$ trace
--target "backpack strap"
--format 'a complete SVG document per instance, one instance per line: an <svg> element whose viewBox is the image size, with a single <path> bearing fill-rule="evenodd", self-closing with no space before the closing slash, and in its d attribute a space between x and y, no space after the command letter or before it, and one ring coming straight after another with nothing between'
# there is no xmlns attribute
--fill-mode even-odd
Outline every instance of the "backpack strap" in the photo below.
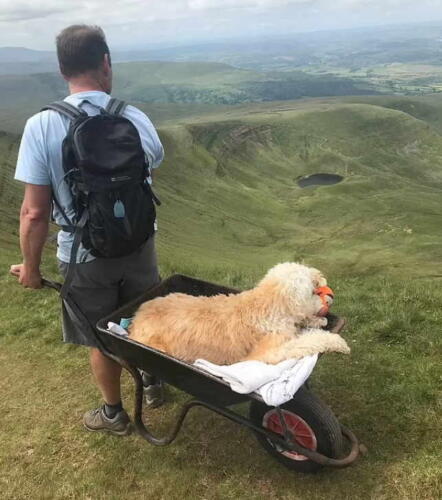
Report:
<svg viewBox="0 0 442 500"><path fill-rule="evenodd" d="M52 110L57 112L67 117L72 121L82 116L87 116L87 113L80 109L64 101L56 101L42 108L41 111L48 110Z"/></svg>
<svg viewBox="0 0 442 500"><path fill-rule="evenodd" d="M127 103L118 99L114 98L111 98L108 104L105 109L106 112L113 115L122 115L124 111L127 106Z"/></svg>
<svg viewBox="0 0 442 500"><path fill-rule="evenodd" d="M66 117L73 122L76 118L88 116L86 112L64 101L55 101L42 108L41 111L50 110L56 111ZM70 221L61 205L58 201L54 192L53 195L53 202L59 211L61 215L66 223L67 224L60 227L65 231L70 233L74 233L77 227ZM64 179L66 175L62 177Z"/></svg>
<svg viewBox="0 0 442 500"><path fill-rule="evenodd" d="M66 232L73 233L75 232L75 226L70 220L67 216L66 213L59 202L58 201L54 193L53 193L52 197L53 203L57 208L66 223L65 225L61 225L62 230Z"/></svg>
<svg viewBox="0 0 442 500"><path fill-rule="evenodd" d="M68 301L68 291L72 281L76 267L76 261L79 247L80 247L83 231L89 217L88 210L84 209L80 219L75 225L70 221L55 195L53 195L53 202L60 212L67 225L61 226L63 230L72 233L74 237L71 250L70 260L65 280L60 291L61 297L72 307L72 300ZM52 110L57 112L66 117L71 121L73 121L81 117L86 117L89 115L84 111L64 101L56 101L42 108L41 111L48 110ZM76 307L77 317L79 317L79 308ZM84 315L80 314L80 318L85 319Z"/></svg>
<svg viewBox="0 0 442 500"><path fill-rule="evenodd" d="M76 265L77 254L81 243L83 231L89 217L88 210L85 208L80 219L75 227L75 231L74 236L73 243L71 248L70 261L68 265L67 273L60 293L63 299L67 298L68 291L73 278L74 272Z"/></svg>

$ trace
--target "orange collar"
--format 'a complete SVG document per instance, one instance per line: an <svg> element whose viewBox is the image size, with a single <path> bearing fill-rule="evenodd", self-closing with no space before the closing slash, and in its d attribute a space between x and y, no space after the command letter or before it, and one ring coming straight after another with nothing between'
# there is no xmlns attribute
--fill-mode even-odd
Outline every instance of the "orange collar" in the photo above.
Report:
<svg viewBox="0 0 442 500"><path fill-rule="evenodd" d="M319 287L315 289L314 293L319 296L320 299L322 303L322 307L319 313L320 316L324 316L328 313L330 306L330 301L326 298L329 297L334 298L334 294L331 288L327 286L322 286L324 287Z"/></svg>
<svg viewBox="0 0 442 500"><path fill-rule="evenodd" d="M333 298L334 297L334 293L332 289L331 288L327 286L322 286L324 287L319 287L315 289L314 293L321 297L322 298L328 295L329 296Z"/></svg>

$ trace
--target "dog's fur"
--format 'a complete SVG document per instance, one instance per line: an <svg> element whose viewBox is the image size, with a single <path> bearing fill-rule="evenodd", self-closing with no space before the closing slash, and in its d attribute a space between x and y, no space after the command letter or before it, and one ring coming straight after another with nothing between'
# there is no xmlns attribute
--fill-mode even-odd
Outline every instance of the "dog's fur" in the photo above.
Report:
<svg viewBox="0 0 442 500"><path fill-rule="evenodd" d="M196 297L180 293L173 293L165 297L156 298L141 305L135 316L129 331L130 338L185 361L192 362L200 358L219 364L229 364L246 360L258 360L273 364L289 358L300 358L311 354L331 351L349 353L349 348L343 338L336 334L331 334L318 328L326 325L326 319L317 316L322 306L320 299L314 292L317 287L326 285L326 280L318 270L295 263L284 263L273 267L255 288L238 294Z"/></svg>

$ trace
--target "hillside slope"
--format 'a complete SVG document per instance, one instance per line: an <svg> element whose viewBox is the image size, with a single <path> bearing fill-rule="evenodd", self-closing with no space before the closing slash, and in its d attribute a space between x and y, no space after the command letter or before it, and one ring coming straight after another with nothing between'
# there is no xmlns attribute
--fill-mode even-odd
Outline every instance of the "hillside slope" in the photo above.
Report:
<svg viewBox="0 0 442 500"><path fill-rule="evenodd" d="M22 188L19 184L13 180L13 175L19 141L19 137L11 134L0 132L0 249L2 254L13 252L16 253L17 248L19 213L19 208L21 200Z"/></svg>
<svg viewBox="0 0 442 500"><path fill-rule="evenodd" d="M279 260L306 260L336 273L369 272L379 269L417 274L431 273L435 262L440 262L442 211L440 207L442 184L442 145L439 134L425 122L403 112L369 104L349 104L332 102L295 110L271 112L268 108L252 114L248 108L210 115L209 119L182 119L180 124L163 126L160 130L166 153L166 160L155 176L156 189L165 202L159 210L159 245L164 258L174 262L177 258L190 267L200 264L204 267L224 269L226 265L264 268ZM8 221L16 222L14 198L20 189L11 180L18 137L4 134L0 138L3 154L0 200L6 233L11 230ZM345 181L333 186L301 189L296 182L299 177L313 173L330 173L342 175Z"/></svg>

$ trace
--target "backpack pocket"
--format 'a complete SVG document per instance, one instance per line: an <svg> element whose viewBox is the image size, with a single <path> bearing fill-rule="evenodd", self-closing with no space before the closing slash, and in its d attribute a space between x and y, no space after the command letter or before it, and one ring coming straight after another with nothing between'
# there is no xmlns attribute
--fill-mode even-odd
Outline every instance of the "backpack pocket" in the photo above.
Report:
<svg viewBox="0 0 442 500"><path fill-rule="evenodd" d="M88 200L89 219L86 225L82 241L85 248L90 249L92 255L99 257L114 258L130 254L142 245L154 232L154 224L156 215L155 208L152 198L141 183L133 184L121 189L89 193Z"/></svg>

